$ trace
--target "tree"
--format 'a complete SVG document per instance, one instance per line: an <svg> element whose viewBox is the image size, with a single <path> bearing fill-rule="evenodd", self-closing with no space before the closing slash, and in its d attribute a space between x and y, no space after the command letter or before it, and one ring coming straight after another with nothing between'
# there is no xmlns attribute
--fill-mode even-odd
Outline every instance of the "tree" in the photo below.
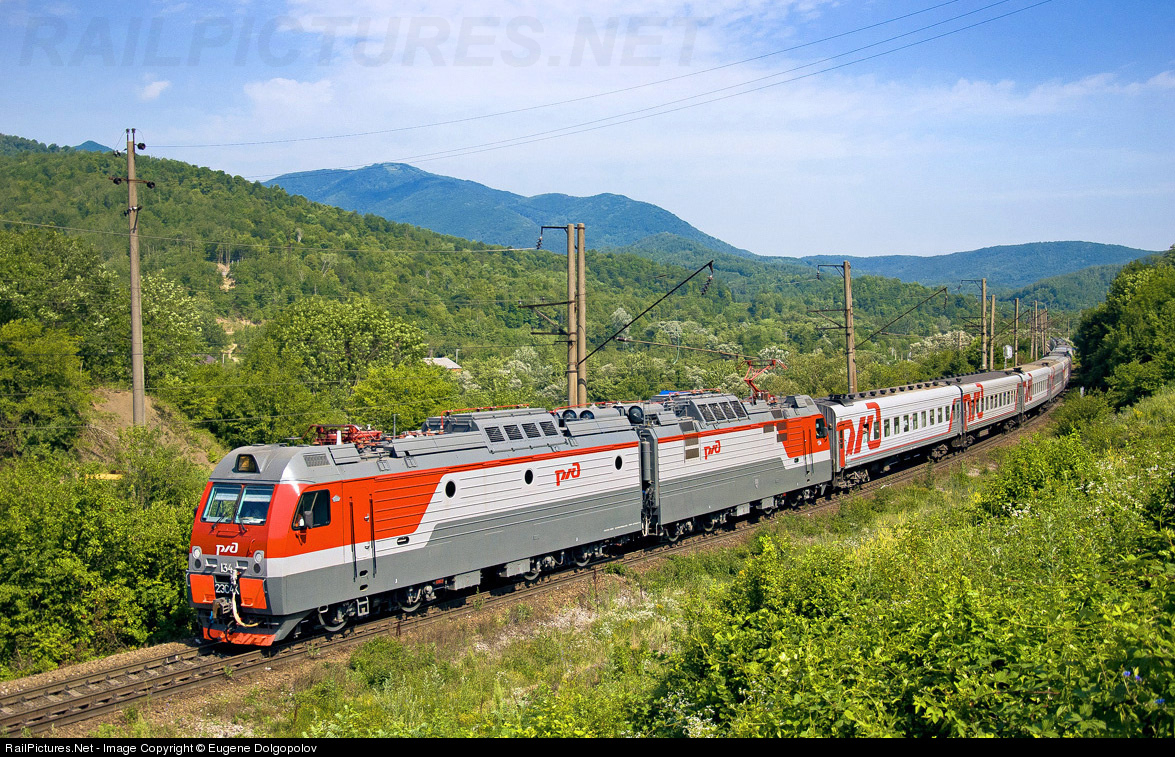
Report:
<svg viewBox="0 0 1175 757"><path fill-rule="evenodd" d="M85 367L104 379L121 376L129 355L129 322L119 308L129 301L120 290L117 278L104 264L99 254L90 246L56 233L38 231L12 232L0 230L0 324L22 318L49 327L66 330L78 338L80 356Z"/></svg>
<svg viewBox="0 0 1175 757"><path fill-rule="evenodd" d="M450 409L458 391L456 382L447 369L418 362L398 365L386 364L373 367L356 386L347 407L357 422L369 424L388 432L418 427L426 418L446 409Z"/></svg>
<svg viewBox="0 0 1175 757"><path fill-rule="evenodd" d="M88 404L88 378L77 355L78 340L57 329L47 328L31 321L19 319L0 326L0 457L18 454L31 447L42 446L53 449L68 449L85 423L81 412Z"/></svg>
<svg viewBox="0 0 1175 757"><path fill-rule="evenodd" d="M142 299L143 315L144 363L147 383L152 386L180 382L193 366L202 362L208 357L206 351L209 346L205 339L206 330L213 334L220 332L219 341L223 341L223 331L214 323L209 327L205 310L182 286L154 275L145 275L143 279Z"/></svg>
<svg viewBox="0 0 1175 757"><path fill-rule="evenodd" d="M1108 390L1107 398L1117 406L1129 404L1154 392L1158 387L1175 380L1175 245L1172 249L1156 260L1133 262L1125 266L1114 280L1105 303L1084 313L1076 334L1075 342L1085 375L1083 381L1092 388Z"/></svg>
<svg viewBox="0 0 1175 757"><path fill-rule="evenodd" d="M266 339L272 343L283 358L293 358L302 364L305 378L352 385L371 369L383 364L398 364L423 358L425 345L420 330L401 321L369 301L360 299L347 303L312 298L300 301L284 311L267 330Z"/></svg>
<svg viewBox="0 0 1175 757"><path fill-rule="evenodd" d="M329 393L313 391L321 385L302 379L305 370L295 357L282 357L272 343L263 340L252 349L241 363L201 365L193 369L189 377L190 386L173 390L160 390L160 394L176 403L195 422L201 423L223 443L230 447L278 442L302 435L310 424L317 422L334 422L342 420L342 413L332 405Z"/></svg>

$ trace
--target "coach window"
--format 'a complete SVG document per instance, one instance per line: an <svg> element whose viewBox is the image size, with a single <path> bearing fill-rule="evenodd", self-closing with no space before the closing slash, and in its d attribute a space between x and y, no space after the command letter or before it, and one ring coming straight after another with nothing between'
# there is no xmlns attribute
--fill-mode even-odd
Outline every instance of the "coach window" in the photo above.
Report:
<svg viewBox="0 0 1175 757"><path fill-rule="evenodd" d="M902 416L902 432L905 433L910 431L909 415L907 413Z"/></svg>
<svg viewBox="0 0 1175 757"><path fill-rule="evenodd" d="M890 429L890 419L886 418L883 422L884 427L883 432L884 430L884 437L889 438L891 434Z"/></svg>
<svg viewBox="0 0 1175 757"><path fill-rule="evenodd" d="M873 440L879 440L881 437L881 426L879 422L875 419L871 422L872 432L872 436Z"/></svg>
<svg viewBox="0 0 1175 757"><path fill-rule="evenodd" d="M922 424L924 428L927 424L927 415L926 411L922 411L921 414Z"/></svg>
<svg viewBox="0 0 1175 757"><path fill-rule="evenodd" d="M328 490L305 491L299 499L294 517L294 526L296 530L310 529L328 525L331 520L330 495Z"/></svg>

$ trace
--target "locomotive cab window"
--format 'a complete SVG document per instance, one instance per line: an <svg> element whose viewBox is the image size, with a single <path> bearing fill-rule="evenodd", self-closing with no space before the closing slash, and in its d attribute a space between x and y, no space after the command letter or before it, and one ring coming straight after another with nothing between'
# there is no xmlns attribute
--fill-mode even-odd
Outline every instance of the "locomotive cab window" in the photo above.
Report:
<svg viewBox="0 0 1175 757"><path fill-rule="evenodd" d="M305 491L298 500L294 516L294 530L304 530L329 525L331 519L329 490Z"/></svg>
<svg viewBox="0 0 1175 757"><path fill-rule="evenodd" d="M823 439L827 437L827 431L824 420L821 416L815 419L816 437L819 439Z"/></svg>
<svg viewBox="0 0 1175 757"><path fill-rule="evenodd" d="M246 485L217 483L213 485L202 515L202 521L212 523L236 523L244 525L259 525L265 523L274 488L272 485Z"/></svg>

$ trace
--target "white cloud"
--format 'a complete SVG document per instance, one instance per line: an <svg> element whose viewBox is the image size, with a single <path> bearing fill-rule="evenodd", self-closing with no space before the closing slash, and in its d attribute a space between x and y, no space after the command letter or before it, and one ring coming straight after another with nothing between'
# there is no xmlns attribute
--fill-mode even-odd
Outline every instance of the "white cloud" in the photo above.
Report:
<svg viewBox="0 0 1175 757"><path fill-rule="evenodd" d="M244 92L256 109L278 109L283 111L304 113L331 102L333 98L332 84L330 80L325 79L314 82L305 82L278 77L262 82L252 82L244 85Z"/></svg>
<svg viewBox="0 0 1175 757"><path fill-rule="evenodd" d="M171 86L171 82L167 80L156 80L152 79L139 90L139 99L143 101L151 101L155 100L166 90Z"/></svg>

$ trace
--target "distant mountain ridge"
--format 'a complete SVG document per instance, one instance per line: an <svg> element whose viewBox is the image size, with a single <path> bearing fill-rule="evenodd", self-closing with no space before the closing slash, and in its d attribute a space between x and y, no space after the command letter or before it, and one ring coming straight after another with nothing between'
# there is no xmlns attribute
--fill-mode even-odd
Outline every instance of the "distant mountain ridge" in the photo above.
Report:
<svg viewBox="0 0 1175 757"><path fill-rule="evenodd" d="M927 285L956 284L962 279L987 279L989 287L1015 289L1026 287L1042 279L1070 273L1093 266L1121 265L1156 252L1117 245L1077 241L1059 241L988 247L969 251L926 257L903 255L868 257L823 255L805 257L800 260L814 265L849 261L854 272L891 277Z"/></svg>
<svg viewBox="0 0 1175 757"><path fill-rule="evenodd" d="M83 152L111 152L111 149L94 141L90 140L76 146L61 146L54 144L45 144L38 141L13 135L0 134L0 155L15 155L23 153L54 153L73 150Z"/></svg>
<svg viewBox="0 0 1175 757"><path fill-rule="evenodd" d="M431 173L406 164L381 163L354 170L323 170L285 174L263 183L315 201L423 227L443 233L490 243L532 248L539 237L539 226L586 223L589 247L624 247L653 235L667 233L697 242L716 251L743 256L753 254L700 231L668 211L653 204L610 193L581 197L559 194L545 194L528 197L469 181ZM566 244L562 239L547 246Z"/></svg>

